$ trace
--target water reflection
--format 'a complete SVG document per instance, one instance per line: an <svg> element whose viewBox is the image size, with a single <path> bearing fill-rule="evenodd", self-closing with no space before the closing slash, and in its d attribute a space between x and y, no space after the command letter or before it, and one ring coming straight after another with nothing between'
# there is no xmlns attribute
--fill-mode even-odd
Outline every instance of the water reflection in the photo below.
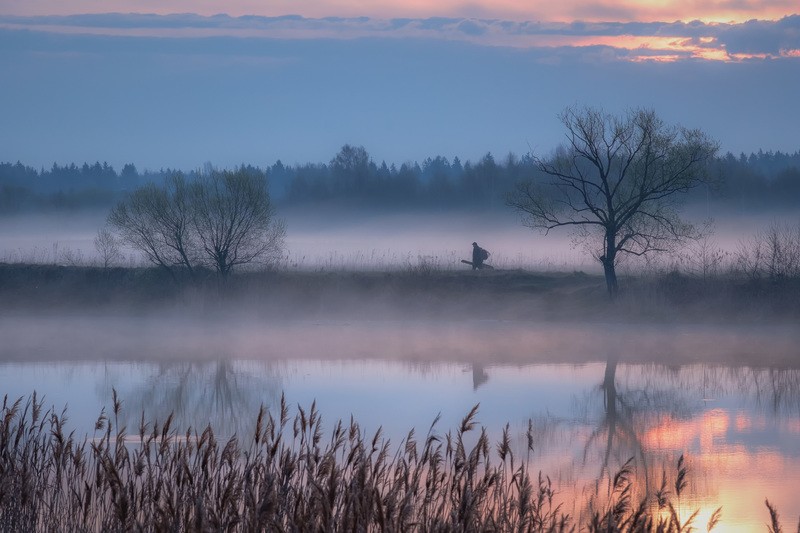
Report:
<svg viewBox="0 0 800 533"><path fill-rule="evenodd" d="M485 369L483 365L479 363L472 363L473 390L477 391L479 387L487 382L489 378L488 374Z"/></svg>
<svg viewBox="0 0 800 533"><path fill-rule="evenodd" d="M563 466L571 470L572 487L577 489L584 483L585 504L572 510L577 514L588 514L590 505L602 505L610 497L613 476L628 458L632 458L637 482L634 500L651 496L666 475L667 487L674 486L677 457L688 456L690 489L680 500L679 514L684 518L699 510L695 524L701 529L717 507L723 504L727 530L748 531L762 527L764 512L763 499L768 496L774 504L777 500L794 517L800 512L800 503L793 488L800 482L800 415L798 379L800 372L795 369L763 369L707 367L672 368L654 365L624 367L622 379L618 379L619 361L612 355L605 365L602 383L588 399L603 407L600 415L577 420L571 438L588 428L582 463ZM593 489L590 482L592 468L600 465Z"/></svg>
<svg viewBox="0 0 800 533"><path fill-rule="evenodd" d="M617 355L609 355L603 365L593 365L594 383L585 390L578 393L573 401L571 417L549 413L546 417L538 416L536 425L547 429L538 433L540 445L543 451L539 458L544 470L553 469L578 498L570 497L564 502L574 505L569 510L571 514L588 518L594 509L602 509L612 498L615 474L630 460L636 477L632 497L635 502L651 497L660 486L664 475L674 475L674 462L680 454L663 453L645 438L649 429L665 416L681 419L691 418L702 404L693 404L688 399L689 394L665 385L657 376L667 369L655 366L621 366ZM572 450L555 456L548 450Z"/></svg>
<svg viewBox="0 0 800 533"><path fill-rule="evenodd" d="M281 395L281 378L272 371L271 365L267 364L254 368L238 364L226 357L216 361L202 362L168 363L153 365L153 371L144 375L142 380L120 390L121 397L125 399L129 425L138 423L142 412L147 417L164 421L172 413L179 427L192 427L200 431L210 423L217 434L234 435L248 435L255 421L255 415L261 405L274 406ZM107 378L104 389L117 386L118 376Z"/></svg>
<svg viewBox="0 0 800 533"><path fill-rule="evenodd" d="M596 429L590 435L584 448L583 460L586 464L588 452L605 433L606 439L600 463L600 479L613 476L615 472L609 472L609 460L613 453L619 464L629 457L639 458L645 466L646 472L646 462L642 445L633 426L634 408L635 404L628 399L625 394L618 394L616 382L616 373L618 362L617 357L610 357L606 364L603 381L600 387L603 399L603 414Z"/></svg>
<svg viewBox="0 0 800 533"><path fill-rule="evenodd" d="M178 427L213 425L218 434L249 436L260 404L272 408L284 392L289 404L307 406L316 399L328 429L338 419L357 418L367 433L381 427L395 443L412 427L427 428L437 413L441 412L440 432L455 427L472 405L480 403L479 420L496 439L508 421L518 438L515 453L523 457L529 418L534 426L534 465L551 476L566 500L582 502L567 511L576 516L585 512L589 501L600 502L607 497L613 475L627 459L634 456L639 496L647 495L660 485L663 470L673 482L676 460L682 453L688 458L690 486L681 501L682 513L699 508L709 516L721 503L725 522L744 529L761 528L765 520L764 497L768 497L787 518L800 514L795 487L800 486L800 370L789 368L761 368L700 365L669 367L655 364L627 365L612 354L604 363L532 365L520 366L362 360L241 361L228 358L202 362L142 363L0 364L4 393L12 397L28 395L34 389L47 396L47 403L61 408L68 403L72 427L89 433L102 405L109 405L112 386L122 396L131 434L144 411L146 418L163 420L174 411Z"/></svg>

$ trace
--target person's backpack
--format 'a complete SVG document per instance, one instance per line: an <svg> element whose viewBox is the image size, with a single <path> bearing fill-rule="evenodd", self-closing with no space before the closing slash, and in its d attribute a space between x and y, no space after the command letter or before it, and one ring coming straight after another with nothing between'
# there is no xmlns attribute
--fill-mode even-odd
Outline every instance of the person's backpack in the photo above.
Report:
<svg viewBox="0 0 800 533"><path fill-rule="evenodd" d="M485 261L486 260L489 258L490 254L487 250L481 248L480 251L480 255L481 259Z"/></svg>

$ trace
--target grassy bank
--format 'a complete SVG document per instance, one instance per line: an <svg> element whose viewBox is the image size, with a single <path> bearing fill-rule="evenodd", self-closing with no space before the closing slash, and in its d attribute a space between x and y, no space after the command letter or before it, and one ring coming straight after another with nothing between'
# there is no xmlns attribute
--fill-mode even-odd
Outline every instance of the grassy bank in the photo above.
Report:
<svg viewBox="0 0 800 533"><path fill-rule="evenodd" d="M71 266L0 264L0 293L4 313L31 312L78 312L143 313L168 310L188 316L213 316L245 312L265 318L319 317L356 318L422 318L528 320L661 321L673 322L718 321L790 321L800 317L800 279L765 280L743 280L728 275L705 278L674 273L623 277L621 296L614 302L608 301L602 277L581 273L539 273L520 270L470 271L444 271L413 268L382 272L331 272L271 271L238 273L222 280L209 273L175 279L165 272L154 268L106 268Z"/></svg>

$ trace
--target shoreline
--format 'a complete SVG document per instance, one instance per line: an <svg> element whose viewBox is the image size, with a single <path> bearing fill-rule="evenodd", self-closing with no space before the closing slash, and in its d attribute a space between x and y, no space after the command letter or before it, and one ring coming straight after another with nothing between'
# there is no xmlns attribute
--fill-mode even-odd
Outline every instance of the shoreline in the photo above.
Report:
<svg viewBox="0 0 800 533"><path fill-rule="evenodd" d="M800 366L800 292L795 279L781 287L668 276L660 278L624 278L624 294L615 302L608 301L602 277L578 273L540 273L519 271L465 272L277 272L240 273L223 282L211 277L192 283L175 284L165 273L149 269L0 265L0 297L4 303L0 315L0 362L125 361L356 359L457 362L489 365L582 364L618 357L621 363L677 365L696 364L785 367Z"/></svg>
<svg viewBox="0 0 800 533"><path fill-rule="evenodd" d="M610 302L602 275L579 272L540 272L517 269L484 271L407 268L381 271L322 271L272 270L235 273L224 279L204 270L192 277L183 271L176 281L165 271L154 268L95 267L0 263L0 316L32 314L93 314L127 316L173 315L212 320L247 315L270 321L322 319L375 320L387 319L486 320L644 324L740 323L744 324L795 323L800 317L800 279L766 280L745 280L724 275L703 278L674 272L654 275L620 275L620 297Z"/></svg>

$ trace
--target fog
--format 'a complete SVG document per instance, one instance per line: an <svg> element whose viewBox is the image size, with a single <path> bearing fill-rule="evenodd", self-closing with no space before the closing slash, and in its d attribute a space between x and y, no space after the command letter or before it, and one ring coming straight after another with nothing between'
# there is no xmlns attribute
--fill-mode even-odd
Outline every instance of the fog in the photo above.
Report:
<svg viewBox="0 0 800 533"><path fill-rule="evenodd" d="M2 216L0 226L0 261L9 262L40 263L59 263L61 253L68 249L79 253L89 260L95 257L96 252L92 242L98 230L105 224L106 210L91 211L65 212L53 211L38 213L27 213Z"/></svg>
<svg viewBox="0 0 800 533"><path fill-rule="evenodd" d="M487 364L567 363L576 364L606 360L610 355L627 362L670 364L710 363L758 366L800 366L800 330L793 324L627 324L604 321L584 322L561 322L490 320L449 320L445 318L429 320L367 320L337 319L335 312L327 319L270 321L245 313L233 317L193 318L158 313L148 316L68 315L4 316L0 326L0 361L183 361L312 359L331 360L364 359L461 362Z"/></svg>
<svg viewBox="0 0 800 533"><path fill-rule="evenodd" d="M591 273L601 272L600 265L579 246L574 246L568 230L554 231L547 235L523 226L520 217L510 209L502 211L392 211L384 213L342 208L291 207L279 210L277 215L287 222L285 254L281 267L303 270L393 270L414 267L422 263L439 269L462 270L468 268L459 261L471 258L471 244L474 240L492 253L489 263L499 268L544 271L565 271L580 270ZM105 225L107 210L70 212L27 213L3 217L0 226L0 262L22 263L93 264L98 260L93 242L98 230ZM776 221L800 222L800 211L785 211L733 213L696 206L687 213L687 218L700 227L710 219L711 239L714 245L730 253L735 252L741 242ZM127 249L123 265L144 266L141 255ZM646 263L640 259L622 263L621 268L637 269ZM660 260L669 263L670 257L661 255Z"/></svg>
<svg viewBox="0 0 800 533"><path fill-rule="evenodd" d="M420 256L434 259L438 265L461 269L459 259L471 259L471 243L475 240L493 253L492 262L511 267L569 268L590 263L589 259L571 247L567 236L552 235L547 238L522 226L514 213L417 212L372 213L350 214L344 209L313 209L294 208L281 211L277 215L287 221L286 264L295 268L316 269L329 268L362 270L367 269L396 268L418 263ZM64 262L59 256L67 250L78 252L88 263L97 258L93 240L99 228L104 227L107 211L24 214L4 218L0 231L0 260L8 262ZM138 264L135 255L129 250L128 264Z"/></svg>
<svg viewBox="0 0 800 533"><path fill-rule="evenodd" d="M126 278L37 278L35 288L9 278L4 289L12 300L0 313L0 360L77 360L358 359L365 358L482 363L580 363L603 360L610 355L639 362L796 365L800 335L792 317L727 292L712 302L674 303L644 291L610 309L597 263L572 243L567 233L544 235L524 227L514 212L344 212L333 209L290 208L278 213L287 221L286 254L274 270L226 284L178 285L169 280ZM105 221L105 210L5 216L0 229L0 262L81 265L98 264L92 239ZM798 212L715 216L711 240L722 249L732 254L744 239L777 220L798 221ZM459 260L470 258L473 240L490 251L494 272L474 272ZM141 257L129 249L122 265L146 265ZM708 213L701 206L687 215L700 222ZM645 262L624 263L629 273L648 266Z"/></svg>

